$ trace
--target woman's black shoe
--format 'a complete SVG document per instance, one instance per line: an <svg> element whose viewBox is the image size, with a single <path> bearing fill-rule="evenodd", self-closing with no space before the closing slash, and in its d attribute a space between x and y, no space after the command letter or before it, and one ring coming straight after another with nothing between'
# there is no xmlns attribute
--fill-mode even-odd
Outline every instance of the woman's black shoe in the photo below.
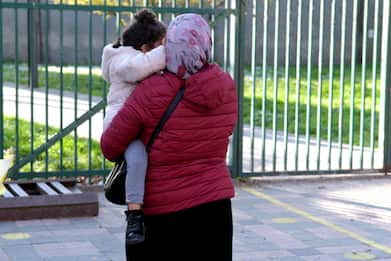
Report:
<svg viewBox="0 0 391 261"><path fill-rule="evenodd" d="M126 232L125 236L126 244L136 244L141 243L145 240L144 225L143 216L143 212L140 210L127 210L125 212L127 220L127 225Z"/></svg>

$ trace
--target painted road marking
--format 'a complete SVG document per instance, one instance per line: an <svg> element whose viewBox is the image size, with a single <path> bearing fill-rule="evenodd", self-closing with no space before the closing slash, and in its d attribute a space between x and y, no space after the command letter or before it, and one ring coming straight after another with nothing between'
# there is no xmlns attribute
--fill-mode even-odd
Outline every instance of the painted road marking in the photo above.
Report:
<svg viewBox="0 0 391 261"><path fill-rule="evenodd" d="M297 220L293 218L273 218L272 220L274 223L285 224L297 223Z"/></svg>
<svg viewBox="0 0 391 261"><path fill-rule="evenodd" d="M6 240L18 240L27 239L31 237L31 235L27 233L5 233L7 234L2 234L1 237Z"/></svg>
<svg viewBox="0 0 391 261"><path fill-rule="evenodd" d="M270 202L275 205L282 207L294 213L304 217L315 222L323 225L334 230L363 243L367 245L380 250L386 253L391 255L391 248L359 235L342 227L336 225L324 219L315 216L299 209L293 206L283 202L271 196L265 194L254 189L250 188L240 188L245 191L255 196Z"/></svg>

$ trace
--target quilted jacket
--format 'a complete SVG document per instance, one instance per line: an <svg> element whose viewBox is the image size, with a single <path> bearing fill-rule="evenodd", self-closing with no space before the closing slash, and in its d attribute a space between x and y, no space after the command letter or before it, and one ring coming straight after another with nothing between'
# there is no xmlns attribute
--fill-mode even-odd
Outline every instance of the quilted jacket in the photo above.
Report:
<svg viewBox="0 0 391 261"><path fill-rule="evenodd" d="M146 53L136 50L130 46L121 46L118 48L113 48L111 43L103 49L101 69L102 69L102 76L110 85L109 92L107 98L107 104L106 113L104 121L104 129L106 129L109 124L136 86L136 82L145 78L155 72L162 70L165 66L165 50L163 46L160 46Z"/></svg>
<svg viewBox="0 0 391 261"><path fill-rule="evenodd" d="M101 148L106 158L112 161L118 160L132 140L140 138L146 145L152 133L162 115L182 85L186 85L184 96L155 140L149 153L144 200L144 211L146 215L164 214L186 209L205 203L234 197L234 189L226 163L226 154L230 136L233 132L237 118L237 100L235 84L231 77L214 64L205 66L202 70L188 78L186 82L172 73L166 72L161 75L154 75L142 81L130 96L101 137Z"/></svg>

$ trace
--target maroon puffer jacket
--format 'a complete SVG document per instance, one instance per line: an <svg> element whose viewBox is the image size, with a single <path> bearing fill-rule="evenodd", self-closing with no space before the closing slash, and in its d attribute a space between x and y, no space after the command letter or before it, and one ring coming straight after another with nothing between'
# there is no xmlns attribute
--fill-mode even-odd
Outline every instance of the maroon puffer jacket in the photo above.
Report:
<svg viewBox="0 0 391 261"><path fill-rule="evenodd" d="M161 214L173 212L216 200L231 198L234 194L234 189L226 163L226 155L229 138L233 131L237 118L237 100L234 80L216 65L208 65L200 71L186 80L186 88L183 98L154 142L149 154L144 201L144 210L146 215ZM140 137L146 145L159 120L184 81L173 74L167 72L162 75L154 75L141 82L127 100L125 104L115 117L111 124L101 137L101 148L106 158L114 161L121 157L130 142Z"/></svg>

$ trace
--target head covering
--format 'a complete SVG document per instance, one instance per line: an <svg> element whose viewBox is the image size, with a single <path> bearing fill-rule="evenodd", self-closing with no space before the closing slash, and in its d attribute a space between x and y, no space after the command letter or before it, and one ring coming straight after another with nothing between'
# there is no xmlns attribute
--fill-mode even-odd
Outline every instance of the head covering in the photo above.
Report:
<svg viewBox="0 0 391 261"><path fill-rule="evenodd" d="M165 49L166 47L166 57L167 69L182 78L185 79L200 70L204 65L210 61L211 55L211 31L209 25L200 15L189 13L177 16L170 24L167 31L166 42Z"/></svg>

